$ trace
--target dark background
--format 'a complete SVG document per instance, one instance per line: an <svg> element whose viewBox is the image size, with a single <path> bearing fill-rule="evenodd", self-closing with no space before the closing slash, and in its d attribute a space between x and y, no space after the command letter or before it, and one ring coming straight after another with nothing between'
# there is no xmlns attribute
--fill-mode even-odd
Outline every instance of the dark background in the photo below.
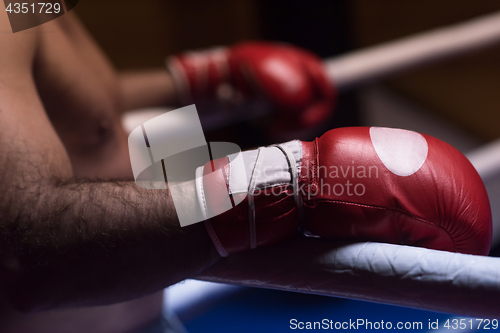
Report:
<svg viewBox="0 0 500 333"><path fill-rule="evenodd" d="M97 40L119 69L142 68L163 66L165 56L190 49L229 44L248 39L262 39L279 40L294 43L326 57L448 24L456 23L476 16L500 10L500 0L477 0L473 1L433 0L408 1L392 0L334 0L237 0L187 0L183 1L169 0L83 0L75 9ZM486 141L500 137L500 47L494 49L413 71L386 82L392 88ZM343 105L337 113L338 124L354 124L357 117ZM341 98L342 103L354 107L353 94Z"/></svg>

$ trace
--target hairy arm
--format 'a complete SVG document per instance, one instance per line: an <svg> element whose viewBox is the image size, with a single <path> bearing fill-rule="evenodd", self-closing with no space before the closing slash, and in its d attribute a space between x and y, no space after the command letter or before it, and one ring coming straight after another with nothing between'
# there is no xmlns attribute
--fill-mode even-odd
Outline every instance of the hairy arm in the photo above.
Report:
<svg viewBox="0 0 500 333"><path fill-rule="evenodd" d="M27 311L72 306L107 304L140 297L197 274L218 260L218 256L202 224L180 228L169 192L140 189L132 182L90 182L74 179L69 159L45 112L36 90L32 75L32 65L37 46L37 34L32 30L15 34L5 33L0 35L0 133L0 284L18 309Z"/></svg>

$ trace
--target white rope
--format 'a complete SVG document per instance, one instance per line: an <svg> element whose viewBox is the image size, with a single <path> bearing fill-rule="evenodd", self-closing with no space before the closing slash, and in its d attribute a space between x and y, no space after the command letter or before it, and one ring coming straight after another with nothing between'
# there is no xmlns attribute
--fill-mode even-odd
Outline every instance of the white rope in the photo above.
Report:
<svg viewBox="0 0 500 333"><path fill-rule="evenodd" d="M433 30L368 48L351 52L341 56L325 60L324 64L329 78L333 85L342 90L353 88L365 83L383 78L437 61L455 57L492 46L500 43L500 11L457 24Z"/></svg>

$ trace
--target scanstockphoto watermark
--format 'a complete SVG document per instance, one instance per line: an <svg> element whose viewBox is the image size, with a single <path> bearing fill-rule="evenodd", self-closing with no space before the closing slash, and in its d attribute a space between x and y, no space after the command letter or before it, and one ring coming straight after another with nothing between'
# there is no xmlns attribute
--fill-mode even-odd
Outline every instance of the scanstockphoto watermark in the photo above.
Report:
<svg viewBox="0 0 500 333"><path fill-rule="evenodd" d="M298 156L288 156L284 158L278 154L269 154L269 163L260 164L265 153L254 159L254 151L242 153L240 147L233 143L225 142L215 142L207 143L195 105L190 105L179 109L170 111L151 119L136 127L129 135L128 142L131 164L136 184L144 189L167 190L167 185L174 203L180 225L185 226L204 221L228 211L242 202L248 194L255 196L261 194L266 196L299 195L303 198L312 198L319 195L343 197L364 196L374 185L364 186L380 176L378 166L367 166L354 160L327 166L318 166L307 158L298 163ZM206 168L207 162L227 158L229 175L225 175L225 168L216 168L213 162ZM294 146L298 152L298 142L289 142L289 146ZM206 201L208 188L210 195L210 202ZM224 180L227 186L221 186ZM261 152L269 148L263 147ZM210 189L206 184L212 184Z"/></svg>
<svg viewBox="0 0 500 333"><path fill-rule="evenodd" d="M499 329L499 319L464 318L457 317L455 318L449 318L445 320L435 319L429 319L426 321L400 321L396 322L380 320L359 319L352 319L341 321L337 321L325 318L320 321L300 321L296 319L290 319L288 327L292 330L409 330L416 331L443 330L460 331L495 330Z"/></svg>
<svg viewBox="0 0 500 333"><path fill-rule="evenodd" d="M24 31L48 22L57 18L69 12L78 4L79 0L54 0L32 1L28 0L18 1L14 1L4 0L5 10L8 16L13 33Z"/></svg>
<svg viewBox="0 0 500 333"><path fill-rule="evenodd" d="M424 323L420 321L410 322L411 321L403 322L398 322L394 323L390 321L386 321L382 320L378 321L371 321L367 319L351 319L344 321L336 321L329 319L324 319L320 321L299 321L296 319L291 319L289 323L289 328L293 330L390 330L394 329L403 330L422 330L424 327ZM429 329L435 326L435 323L431 323L429 319Z"/></svg>
<svg viewBox="0 0 500 333"><path fill-rule="evenodd" d="M318 195L335 196L363 196L366 192L365 180L379 177L379 170L377 166L356 165L355 161L351 161L351 165L340 165L322 166L310 165L308 160L301 168L300 178L305 179L315 179L314 183L300 182L298 190L303 197L311 198ZM272 166L267 166L261 170L254 170L256 178L275 179L282 178L283 170L277 170ZM253 195L279 196L285 193L292 195L293 193L288 192L281 187L272 186L268 188L265 186L254 190Z"/></svg>

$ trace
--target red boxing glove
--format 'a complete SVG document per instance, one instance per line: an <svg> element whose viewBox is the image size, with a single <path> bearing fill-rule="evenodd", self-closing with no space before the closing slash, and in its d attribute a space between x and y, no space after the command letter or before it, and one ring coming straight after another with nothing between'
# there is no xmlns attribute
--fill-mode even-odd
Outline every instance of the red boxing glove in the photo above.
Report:
<svg viewBox="0 0 500 333"><path fill-rule="evenodd" d="M320 124L332 113L336 95L334 88L329 82L320 59L311 53L299 48L285 44L258 42L246 42L227 48L217 48L205 51L187 53L169 58L167 64L178 90L182 102L186 104L206 100L230 101L237 104L246 98L265 97L279 113L272 131L305 129Z"/></svg>
<svg viewBox="0 0 500 333"><path fill-rule="evenodd" d="M224 256L275 243L294 236L302 226L322 238L352 241L375 241L410 245L462 253L487 255L491 246L492 232L491 212L488 197L481 179L466 157L449 145L430 136L400 129L356 127L331 130L313 142L292 141L287 143L242 153L245 168L244 172L230 162L232 157L215 160L214 166L223 170L219 177L206 177L212 170L209 164L205 165L201 197L206 209L216 204L214 193L227 187L235 202L242 202L230 210L205 222L208 231L220 254ZM241 178L247 176L250 186L243 188ZM243 199L247 192L252 194Z"/></svg>

